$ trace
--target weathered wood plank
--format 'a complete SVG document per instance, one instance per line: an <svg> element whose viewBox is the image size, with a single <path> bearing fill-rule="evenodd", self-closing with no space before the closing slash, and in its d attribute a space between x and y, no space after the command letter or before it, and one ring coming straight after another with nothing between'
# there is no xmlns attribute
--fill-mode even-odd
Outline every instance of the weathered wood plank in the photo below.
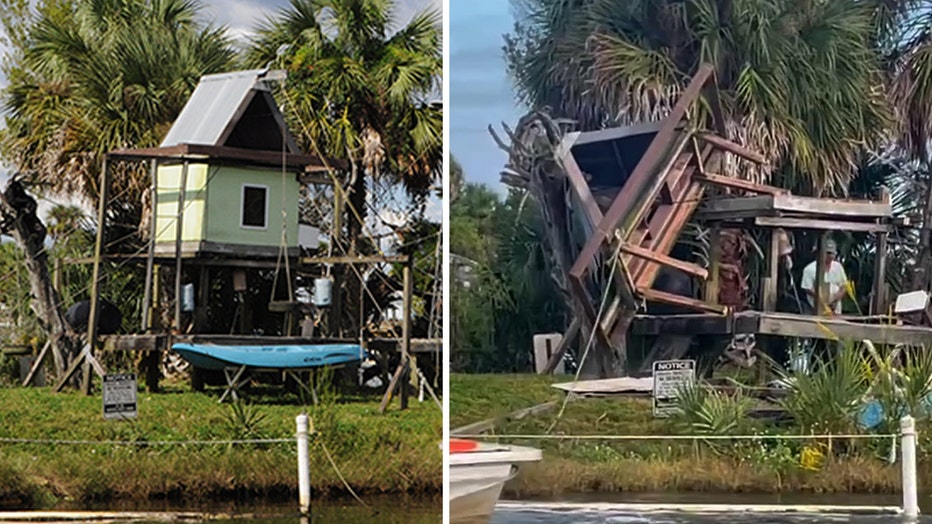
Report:
<svg viewBox="0 0 932 524"><path fill-rule="evenodd" d="M766 164L766 158L762 154L752 151L741 145L726 139L718 135L711 133L702 133L698 135L701 140L721 150L726 151L744 159L759 164Z"/></svg>
<svg viewBox="0 0 932 524"><path fill-rule="evenodd" d="M758 184L753 182L722 175L710 173L700 174L693 175L693 179L698 182L704 183L727 188L738 189L755 193L769 195L784 194L789 192L784 189L762 184Z"/></svg>
<svg viewBox="0 0 932 524"><path fill-rule="evenodd" d="M860 324L830 317L817 317L784 313L769 313L760 315L759 333L773 335L834 340L834 339L855 341L870 340L879 344L889 344L932 345L932 328L921 326L897 325Z"/></svg>
<svg viewBox="0 0 932 524"><path fill-rule="evenodd" d="M700 266L671 257L665 254L655 252L642 247L625 243L621 245L621 251L639 258L643 259L666 266L675 268L687 273L698 277L705 280L708 276L708 271Z"/></svg>
<svg viewBox="0 0 932 524"><path fill-rule="evenodd" d="M451 436L461 435L478 434L487 432L504 423L519 420L528 416L532 416L544 413L553 409L558 405L557 401L550 401L545 403L517 410L502 417L488 419L451 430Z"/></svg>
<svg viewBox="0 0 932 524"><path fill-rule="evenodd" d="M889 226L885 224L820 219L785 217L773 217L759 216L754 218L754 224L761 227L780 227L790 229L835 230L842 230L862 232L870 232L877 233L889 231Z"/></svg>
<svg viewBox="0 0 932 524"><path fill-rule="evenodd" d="M818 215L835 216L876 217L874 218L890 217L892 213L891 203L875 201L808 197L786 194L780 194L773 197L773 208L779 211Z"/></svg>
<svg viewBox="0 0 932 524"><path fill-rule="evenodd" d="M711 304L697 299L686 297L652 289L639 289L638 293L643 296L646 300L666 303L702 311L712 312L724 315L728 313L729 307L715 304Z"/></svg>

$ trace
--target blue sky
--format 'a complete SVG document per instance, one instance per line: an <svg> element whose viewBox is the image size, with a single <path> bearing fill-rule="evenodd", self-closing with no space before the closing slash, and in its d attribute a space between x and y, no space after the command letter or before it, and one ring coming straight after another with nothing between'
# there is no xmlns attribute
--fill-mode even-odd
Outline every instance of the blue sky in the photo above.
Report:
<svg viewBox="0 0 932 524"><path fill-rule="evenodd" d="M506 73L502 49L504 42L503 36L513 29L513 17L509 0L450 0L450 69L450 150L462 166L467 181L485 183L497 190L504 192L506 187L499 182L499 174L508 158L496 145L486 129L491 124L501 136L501 125L503 121L513 128L517 120L525 111L517 106L509 78Z"/></svg>

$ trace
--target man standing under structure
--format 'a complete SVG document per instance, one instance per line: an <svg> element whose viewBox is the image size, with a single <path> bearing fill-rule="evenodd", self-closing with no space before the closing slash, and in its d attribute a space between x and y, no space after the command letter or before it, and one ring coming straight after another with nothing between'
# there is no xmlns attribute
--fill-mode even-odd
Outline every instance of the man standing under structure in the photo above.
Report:
<svg viewBox="0 0 932 524"><path fill-rule="evenodd" d="M801 287L805 292L812 314L819 316L825 315L826 313L840 315L842 311L842 303L846 292L847 278L843 265L836 260L837 248L834 240L829 239L825 241L825 253L823 281L820 287L820 292L824 305L829 310L816 312L816 295L815 285L818 259L814 260L803 269L801 281Z"/></svg>

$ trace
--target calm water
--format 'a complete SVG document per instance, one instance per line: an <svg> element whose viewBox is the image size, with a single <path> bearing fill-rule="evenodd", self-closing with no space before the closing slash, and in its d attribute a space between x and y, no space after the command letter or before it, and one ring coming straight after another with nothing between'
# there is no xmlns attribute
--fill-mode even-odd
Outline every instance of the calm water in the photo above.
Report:
<svg viewBox="0 0 932 524"><path fill-rule="evenodd" d="M734 513L718 514L693 514L662 512L639 513L624 509L612 509L611 504L632 503L732 504L737 505L766 504L801 505L899 506L901 500L896 496L807 495L777 496L686 494L679 495L665 494L612 497L604 495L572 497L563 501L572 504L572 509L553 509L534 506L532 502L520 508L508 507L498 507L489 524L720 524L786 524L833 523L873 524L902 523L901 517L893 515L838 515ZM927 516L920 520L920 524L932 524L932 497L921 497L922 510Z"/></svg>
<svg viewBox="0 0 932 524"><path fill-rule="evenodd" d="M248 503L207 504L187 503L182 506L171 504L160 505L151 502L118 506L78 507L63 507L58 509L84 510L88 509L104 511L202 512L233 515L237 518L218 520L209 520L208 524L361 524L375 523L396 524L437 524L442 522L442 499L438 497L430 499L403 497L362 496L363 501L370 507L365 507L352 499L336 501L313 501L311 519L302 520L298 514L296 503L285 503L259 506Z"/></svg>

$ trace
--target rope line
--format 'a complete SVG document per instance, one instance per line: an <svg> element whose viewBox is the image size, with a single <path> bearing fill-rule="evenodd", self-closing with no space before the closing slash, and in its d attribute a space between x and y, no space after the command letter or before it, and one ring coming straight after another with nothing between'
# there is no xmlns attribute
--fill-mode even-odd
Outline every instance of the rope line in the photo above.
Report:
<svg viewBox="0 0 932 524"><path fill-rule="evenodd" d="M42 444L65 445L110 445L143 446L158 445L162 446L173 445L214 445L247 444L290 443L295 443L294 438L258 439L216 440L177 440L141 441L95 440L61 439L37 439L0 437L0 443L17 444Z"/></svg>
<svg viewBox="0 0 932 524"><path fill-rule="evenodd" d="M525 439L548 440L604 440L627 441L666 440L798 440L842 438L847 439L863 439L894 438L900 436L896 434L824 434L802 435L565 435L543 434L532 435L514 434L490 435L485 434L463 435L458 434L455 438L472 439Z"/></svg>

